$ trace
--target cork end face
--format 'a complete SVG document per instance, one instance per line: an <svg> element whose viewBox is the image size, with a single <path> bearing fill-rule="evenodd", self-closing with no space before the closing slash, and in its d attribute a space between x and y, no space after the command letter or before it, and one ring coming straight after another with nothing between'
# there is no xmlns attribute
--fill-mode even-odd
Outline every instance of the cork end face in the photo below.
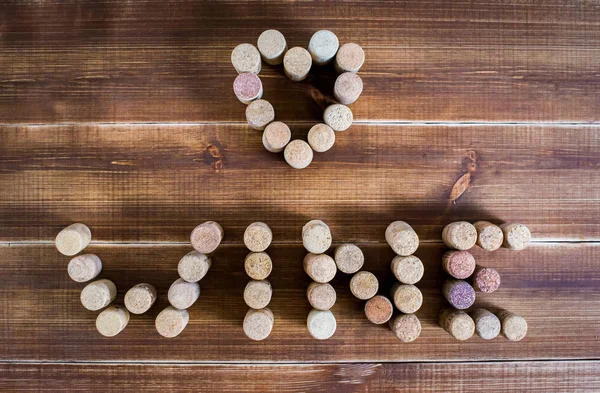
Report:
<svg viewBox="0 0 600 393"><path fill-rule="evenodd" d="M391 269L397 280L404 284L415 284L420 281L424 274L424 266L421 260L417 257L413 255L407 256L402 256L398 255L392 260Z"/></svg>
<svg viewBox="0 0 600 393"><path fill-rule="evenodd" d="M402 284L404 285L395 285L392 289L392 298L396 307L400 311L406 314L410 314L414 313L420 309L423 303L423 297L421 292L416 286L412 285Z"/></svg>
<svg viewBox="0 0 600 393"><path fill-rule="evenodd" d="M362 66L365 60L365 55L363 49L358 44L352 43L346 43L340 47L337 53L336 58L336 69L340 72L358 72Z"/></svg>
<svg viewBox="0 0 600 393"><path fill-rule="evenodd" d="M444 263L443 265L445 272L457 279L465 279L471 276L475 270L476 266L476 261L472 254L467 251L449 251L444 256Z"/></svg>
<svg viewBox="0 0 600 393"><path fill-rule="evenodd" d="M261 223L253 223L246 228L243 238L244 239L244 243L249 250L253 252L261 252L267 249L270 245L272 241L272 233L270 229L267 224Z"/></svg>
<svg viewBox="0 0 600 393"><path fill-rule="evenodd" d="M483 339L488 340L496 338L500 332L501 328L501 324L499 319L495 315L491 313L486 313L486 314L476 319L476 331L477 335Z"/></svg>
<svg viewBox="0 0 600 393"><path fill-rule="evenodd" d="M338 76L334 85L334 96L339 103L345 105L349 105L358 100L363 90L363 82L358 74L351 72L345 72Z"/></svg>
<svg viewBox="0 0 600 393"><path fill-rule="evenodd" d="M334 104L327 107L324 112L324 122L335 131L340 132L347 130L352 125L353 119L353 114L351 110L347 106L340 104Z"/></svg>
<svg viewBox="0 0 600 393"><path fill-rule="evenodd" d="M518 251L523 250L528 247L531 240L531 235L530 231L526 225L520 224L506 224L501 227L504 234L504 246L509 249Z"/></svg>
<svg viewBox="0 0 600 393"><path fill-rule="evenodd" d="M459 250L467 250L473 247L477 240L477 229L471 224L464 221L454 222L446 226L443 231L442 236L443 240L447 247Z"/></svg>
<svg viewBox="0 0 600 393"><path fill-rule="evenodd" d="M116 306L111 306L100 313L96 320L96 327L99 333L106 337L113 337L120 333L128 324L130 317L129 312L124 308Z"/></svg>
<svg viewBox="0 0 600 393"><path fill-rule="evenodd" d="M472 337L475 331L475 324L473 320L470 316L465 313L463 313L454 318L451 323L449 328L452 335L458 340L463 341L468 339Z"/></svg>
<svg viewBox="0 0 600 393"><path fill-rule="evenodd" d="M243 103L248 104L253 100L261 98L263 91L262 83L260 79L257 75L250 73L243 73L238 75L234 81L233 88L235 94L238 99Z"/></svg>
<svg viewBox="0 0 600 393"><path fill-rule="evenodd" d="M526 337L528 326L526 321L523 317L513 314L509 316L502 319L502 332L505 337L512 341L519 341Z"/></svg>
<svg viewBox="0 0 600 393"><path fill-rule="evenodd" d="M174 307L181 310L186 309L192 306L196 301L199 297L200 293L200 287L198 283L190 283L180 278L173 283L169 289L168 294L168 299L170 304Z"/></svg>
<svg viewBox="0 0 600 393"><path fill-rule="evenodd" d="M88 246L91 240L91 232L85 224L75 223L65 228L59 232L55 239L55 244L58 251L64 255L69 256L74 256Z"/></svg>
<svg viewBox="0 0 600 393"><path fill-rule="evenodd" d="M111 280L102 279L91 283L84 287L81 293L80 298L82 305L87 309L91 311L97 311L109 305L116 297L117 290L115 285Z"/></svg>
<svg viewBox="0 0 600 393"><path fill-rule="evenodd" d="M375 275L370 272L366 271L360 271L354 275L350 281L350 290L354 296L361 300L366 300L370 299L377 294L379 288L379 284L377 279Z"/></svg>
<svg viewBox="0 0 600 393"><path fill-rule="evenodd" d="M414 253L418 249L419 243L419 238L415 231L406 223L402 221L395 221L386 228L385 236L388 243L395 253L402 256L408 256Z"/></svg>
<svg viewBox="0 0 600 393"><path fill-rule="evenodd" d="M303 169L309 166L312 161L313 157L313 151L308 143L298 139L292 141L285 147L284 152L284 159L292 168L297 169Z"/></svg>
<svg viewBox="0 0 600 393"><path fill-rule="evenodd" d="M171 306L169 306L161 311L156 318L155 323L155 328L160 335L166 338L172 338L178 336L186 327L189 321L189 313L185 310L179 310Z"/></svg>
<svg viewBox="0 0 600 393"><path fill-rule="evenodd" d="M284 70L285 73L288 78L294 81L303 81L308 75L312 66L313 61L309 52L305 49L301 47L293 47L285 53L283 60Z"/></svg>
<svg viewBox="0 0 600 393"><path fill-rule="evenodd" d="M325 65L335 56L339 48L339 41L336 35L332 32L328 30L321 30L314 33L309 42L308 50L314 62L319 65Z"/></svg>
<svg viewBox="0 0 600 393"><path fill-rule="evenodd" d="M258 341L266 339L270 334L272 330L274 321L274 317L272 313L269 309L266 308L261 310L249 310L246 315L243 322L243 330L247 337L253 340Z"/></svg>
<svg viewBox="0 0 600 393"><path fill-rule="evenodd" d="M269 64L274 65L281 64L285 52L287 48L287 43L283 34L277 30L270 29L263 32L258 38L257 45L259 51L263 59Z"/></svg>
<svg viewBox="0 0 600 393"><path fill-rule="evenodd" d="M267 125L263 133L263 137L262 139L264 147L269 151L274 153L278 153L282 151L287 145L291 139L291 130L285 123L276 121Z"/></svg>
<svg viewBox="0 0 600 393"><path fill-rule="evenodd" d="M125 306L130 313L137 314L143 314L151 308L157 297L156 289L151 284L137 284L126 293L124 299Z"/></svg>
<svg viewBox="0 0 600 393"><path fill-rule="evenodd" d="M324 340L328 339L333 336L335 332L337 327L337 323L335 318L332 312L328 310L327 311L311 310L307 318L307 327L310 335L314 338L320 340Z"/></svg>
<svg viewBox="0 0 600 393"><path fill-rule="evenodd" d="M463 310L469 308L474 304L476 295L474 289L471 285L464 281L460 280L447 280L444 285L443 291L446 296L447 301L454 307L459 310Z"/></svg>
<svg viewBox="0 0 600 393"><path fill-rule="evenodd" d="M305 272L313 281L320 283L326 283L332 280L335 276L337 272L337 268L334 259L325 254L316 254L310 253L305 256L303 263Z"/></svg>
<svg viewBox="0 0 600 393"><path fill-rule="evenodd" d="M262 252L258 253L251 253L246 256L244 264L247 275L251 278L255 280L263 280L267 278L270 274L272 270L272 261L270 257L267 253Z"/></svg>
<svg viewBox="0 0 600 393"><path fill-rule="evenodd" d="M211 221L199 225L191 232L190 239L191 243L194 249L200 253L207 254L214 252L220 244L223 237L223 231L219 224Z"/></svg>
<svg viewBox="0 0 600 393"><path fill-rule="evenodd" d="M250 308L255 309L261 309L266 307L270 302L272 295L272 290L271 286L269 282L265 280L258 281L256 280L252 280L246 285L243 296L245 302Z"/></svg>
<svg viewBox="0 0 600 393"><path fill-rule="evenodd" d="M487 251L494 251L500 248L504 240L504 236L501 228L495 225L485 221L478 221L474 225L478 233L477 241L476 244L483 249Z"/></svg>
<svg viewBox="0 0 600 393"><path fill-rule="evenodd" d="M312 282L307 289L307 297L310 304L313 308L317 310L324 311L329 310L335 303L337 298L335 289L330 284L326 283L320 283Z"/></svg>
<svg viewBox="0 0 600 393"><path fill-rule="evenodd" d="M275 119L275 114L274 109L270 102L263 99L258 99L251 102L247 107L245 112L247 121L249 126L254 129L262 131L270 123Z"/></svg>
<svg viewBox="0 0 600 393"><path fill-rule="evenodd" d="M501 281L500 275L496 269L490 268L482 268L478 269L474 276L473 280L475 288L480 291L486 293L493 293L500 287Z"/></svg>
<svg viewBox="0 0 600 393"><path fill-rule="evenodd" d="M422 327L421 326L420 321L416 315L412 314L404 314L398 316L391 321L390 322L390 327L399 340L403 342L411 342L416 340L420 335Z"/></svg>
<svg viewBox="0 0 600 393"><path fill-rule="evenodd" d="M314 254L322 254L330 248L332 241L331 231L327 225L321 221L317 220L312 220L304 226L302 232L303 244L307 251Z"/></svg>
<svg viewBox="0 0 600 393"><path fill-rule="evenodd" d="M373 297L365 303L364 311L366 316L369 321L375 324L383 324L389 321L392 316L393 312L393 308L392 304L389 299L383 296L379 295Z"/></svg>
<svg viewBox="0 0 600 393"><path fill-rule="evenodd" d="M102 269L102 263L99 257L93 254L86 254L77 256L70 260L67 268L69 277L76 282L86 282L93 279L99 275Z"/></svg>
<svg viewBox="0 0 600 393"><path fill-rule="evenodd" d="M181 258L178 264L178 272L181 278L186 281L192 283L197 282L204 278L211 266L211 258L197 251L192 251Z"/></svg>
<svg viewBox="0 0 600 393"><path fill-rule="evenodd" d="M338 269L342 272L348 274L353 274L359 271L363 267L364 261L364 255L361 249L357 246L353 244L342 244L336 248L334 258Z"/></svg>
<svg viewBox="0 0 600 393"><path fill-rule="evenodd" d="M315 152L325 152L329 150L334 145L335 141L335 133L332 128L324 124L317 124L309 130L307 139L310 146Z"/></svg>
<svg viewBox="0 0 600 393"><path fill-rule="evenodd" d="M231 55L231 60L232 64L238 73L249 73L258 74L261 69L261 57L258 49L251 44L244 43L235 47Z"/></svg>

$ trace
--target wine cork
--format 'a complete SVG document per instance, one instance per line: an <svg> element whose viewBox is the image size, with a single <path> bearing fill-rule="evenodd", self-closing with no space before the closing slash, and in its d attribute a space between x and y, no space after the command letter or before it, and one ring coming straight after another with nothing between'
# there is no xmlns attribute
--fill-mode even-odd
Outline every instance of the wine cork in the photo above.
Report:
<svg viewBox="0 0 600 393"><path fill-rule="evenodd" d="M443 230L442 235L442 239L447 247L459 250L467 250L471 248L475 245L477 238L477 231L473 225L464 221L449 223Z"/></svg>
<svg viewBox="0 0 600 393"><path fill-rule="evenodd" d="M84 287L80 295L80 299L83 306L90 311L97 311L109 305L116 297L117 293L117 289L114 283L107 279L101 279L91 283Z"/></svg>
<svg viewBox="0 0 600 393"><path fill-rule="evenodd" d="M363 83L361 78L355 73L349 71L338 76L334 85L334 97L340 104L349 105L358 100L363 90Z"/></svg>
<svg viewBox="0 0 600 393"><path fill-rule="evenodd" d="M104 310L97 316L96 323L96 327L99 333L107 337L113 337L120 333L128 324L130 317L129 311L125 308L121 306L110 306Z"/></svg>
<svg viewBox="0 0 600 393"><path fill-rule="evenodd" d="M249 281L244 290L244 295L243 293L244 300L249 307L255 309L261 309L266 307L270 302L272 295L272 289L271 285L268 281L264 280L260 281L256 280Z"/></svg>
<svg viewBox="0 0 600 393"><path fill-rule="evenodd" d="M261 56L257 48L251 44L245 43L235 47L231 55L231 61L235 69L239 74L244 73L249 73L258 74L261 70Z"/></svg>
<svg viewBox="0 0 600 393"><path fill-rule="evenodd" d="M332 239L330 228L321 220L312 220L303 226L302 233L303 244L307 251L311 253L318 254L325 252L331 247Z"/></svg>
<svg viewBox="0 0 600 393"><path fill-rule="evenodd" d="M213 221L207 221L197 226L192 232L190 238L192 247L197 251L204 254L208 254L216 250L220 244L224 236L223 228L217 223Z"/></svg>
<svg viewBox="0 0 600 393"><path fill-rule="evenodd" d="M503 335L507 338L512 341L520 341L526 336L528 327L525 319L521 316L505 311L497 313L497 315L501 322L501 331Z"/></svg>
<svg viewBox="0 0 600 393"><path fill-rule="evenodd" d="M243 330L247 337L253 340L258 341L263 340L269 336L272 330L274 321L274 316L270 309L264 308L265 309L258 310L252 309L248 310L243 322Z"/></svg>
<svg viewBox="0 0 600 393"><path fill-rule="evenodd" d="M394 221L386 228L385 235L386 240L395 253L402 256L407 256L413 254L417 249L419 245L419 237L409 224L403 221Z"/></svg>
<svg viewBox="0 0 600 393"><path fill-rule="evenodd" d="M168 293L168 297L169 303L173 306L178 309L186 309L192 306L199 297L200 295L200 287L197 282L191 283L184 280L180 278L175 281L170 287Z"/></svg>
<svg viewBox="0 0 600 393"><path fill-rule="evenodd" d="M59 252L68 256L73 256L80 252L88 246L91 240L91 231L86 225L79 223L75 223L60 231L56 237L55 244Z"/></svg>
<svg viewBox="0 0 600 393"><path fill-rule="evenodd" d="M391 269L397 280L404 284L415 284L420 281L424 273L424 267L422 261L417 257L413 255L405 256L398 255L391 261Z"/></svg>
<svg viewBox="0 0 600 393"><path fill-rule="evenodd" d="M247 255L244 262L245 270L248 276L255 280L263 280L267 278L270 274L272 270L272 261L270 257L267 253L262 252L256 253L252 252Z"/></svg>
<svg viewBox="0 0 600 393"><path fill-rule="evenodd" d="M304 270L311 279L319 283L326 283L332 280L337 272L337 268L334 260L329 256L325 254L319 254L309 253L304 257L303 264Z"/></svg>
<svg viewBox="0 0 600 393"><path fill-rule="evenodd" d="M396 308L401 312L406 314L410 314L414 313L420 309L423 303L423 296L420 290L416 286L409 284L404 284L396 283L392 286L390 295Z"/></svg>
<svg viewBox="0 0 600 393"><path fill-rule="evenodd" d="M442 292L447 301L455 308L461 310L466 309L472 306L475 300L475 292L472 286L468 283L466 281L453 279L447 279L443 285Z"/></svg>
<svg viewBox="0 0 600 393"><path fill-rule="evenodd" d="M503 246L509 249L514 250L522 250L526 248L529 244L531 240L531 235L530 231L527 226L517 223L513 223L509 224L504 224L500 226L503 232L504 237Z"/></svg>
<svg viewBox="0 0 600 393"><path fill-rule="evenodd" d="M501 228L493 224L486 221L478 221L473 224L476 229L477 233L477 239L476 244L483 249L489 251L495 251L503 244L504 236Z"/></svg>
<svg viewBox="0 0 600 393"><path fill-rule="evenodd" d="M263 144L267 151L274 153L278 153L283 151L286 145L290 142L291 138L291 131L289 127L283 122L276 121L268 124L264 130L262 140Z"/></svg>
<svg viewBox="0 0 600 393"><path fill-rule="evenodd" d="M263 88L262 83L260 79L256 74L248 73L243 73L238 75L234 81L233 85L233 89L235 94L239 101L247 105L253 101L261 98L263 94Z"/></svg>
<svg viewBox="0 0 600 393"><path fill-rule="evenodd" d="M312 65L312 61L310 53L305 49L301 47L293 47L285 53L283 61L285 75L293 81L303 81L308 75Z"/></svg>
<svg viewBox="0 0 600 393"><path fill-rule="evenodd" d="M313 308L319 310L323 311L328 310L335 304L336 300L336 292L334 288L330 284L326 283L322 283L312 282L307 289L307 297L310 304Z"/></svg>
<svg viewBox="0 0 600 393"><path fill-rule="evenodd" d="M189 314L187 310L180 310L172 306L168 306L159 313L155 320L155 328L160 335L166 338L172 338L178 336L186 327L189 321Z"/></svg>
<svg viewBox="0 0 600 393"><path fill-rule="evenodd" d="M272 241L273 236L270 227L266 224L262 222L254 222L247 227L244 233L243 239L245 245L250 251L255 252L261 252L267 249L270 245Z"/></svg>
<svg viewBox="0 0 600 393"><path fill-rule="evenodd" d="M468 314L463 311L450 309L443 309L439 316L439 322L441 327L458 340L464 341L472 337L475 331L475 324L472 318Z"/></svg>
<svg viewBox="0 0 600 393"><path fill-rule="evenodd" d="M334 258L338 269L342 272L348 274L353 274L359 271L362 267L364 263L364 255L361 249L357 246L353 244L343 244L335 248Z"/></svg>
<svg viewBox="0 0 600 393"><path fill-rule="evenodd" d="M420 335L422 327L420 321L416 315L412 314L400 314L390 321L389 325L391 329L398 339L403 342L411 342L416 340Z"/></svg>
<svg viewBox="0 0 600 393"><path fill-rule="evenodd" d="M334 104L327 107L324 112L324 122L334 130L339 132L347 130L352 124L353 120L353 115L351 110L347 106L340 104Z"/></svg>
<svg viewBox="0 0 600 393"><path fill-rule="evenodd" d="M298 139L294 140L287 144L284 151L284 157L286 161L292 168L297 169L301 169L305 168L312 162L313 156L313 151L308 143Z"/></svg>
<svg viewBox="0 0 600 393"><path fill-rule="evenodd" d="M485 309L476 309L469 313L475 324L475 332L482 338L488 340L497 337L500 332L501 328L501 323L498 317L489 311Z"/></svg>
<svg viewBox="0 0 600 393"><path fill-rule="evenodd" d="M477 266L472 280L474 289L486 293L491 293L496 291L499 287L501 283L500 275L496 269L478 266Z"/></svg>
<svg viewBox="0 0 600 393"><path fill-rule="evenodd" d="M388 322L392 316L393 312L393 306L390 300L384 296L378 295L368 300L365 304L364 311L366 316L369 321L375 324L382 324Z"/></svg>
<svg viewBox="0 0 600 393"><path fill-rule="evenodd" d="M325 152L329 150L334 144L335 140L335 133L332 128L325 124L319 123L314 126L309 130L307 138L310 146L314 151L319 152Z"/></svg>
<svg viewBox="0 0 600 393"><path fill-rule="evenodd" d="M319 30L311 37L308 48L313 61L318 65L324 65L329 63L333 59L337 52L339 47L339 41L336 35L332 32L328 30Z"/></svg>
<svg viewBox="0 0 600 393"><path fill-rule="evenodd" d="M153 285L145 283L140 283L129 289L125 295L124 300L124 304L128 311L134 314L142 314L149 310L155 302L157 298L157 291Z"/></svg>
<svg viewBox="0 0 600 393"><path fill-rule="evenodd" d="M265 129L267 125L273 121L275 117L274 107L267 101L262 99L258 99L251 102L247 107L245 112L247 121L249 126L254 129L261 131Z"/></svg>
<svg viewBox="0 0 600 393"><path fill-rule="evenodd" d="M472 275L476 266L476 261L472 254L467 251L447 251L442 258L442 267L445 272L455 278L460 279L466 279Z"/></svg>
<svg viewBox="0 0 600 393"><path fill-rule="evenodd" d="M86 282L93 279L99 275L102 269L102 263L99 257L93 254L82 254L71 259L67 268L68 274L71 279L77 282Z"/></svg>
<svg viewBox="0 0 600 393"><path fill-rule="evenodd" d="M309 313L307 319L307 326L309 333L312 337L316 339L323 340L330 338L335 333L337 325L336 320L333 314L330 310L322 311L313 309Z"/></svg>
<svg viewBox="0 0 600 393"><path fill-rule="evenodd" d="M371 298L376 295L379 288L379 284L376 276L371 273L367 271L359 271L354 275L350 281L350 289L352 294L359 299L364 300L372 299Z"/></svg>
<svg viewBox="0 0 600 393"><path fill-rule="evenodd" d="M192 283L200 281L207 273L211 266L211 258L204 254L197 251L192 251L181 258L178 264L178 272L181 278L186 281Z"/></svg>
<svg viewBox="0 0 600 393"><path fill-rule="evenodd" d="M335 68L338 73L349 72L358 72L362 66L365 59L365 55L363 49L358 44L352 43L346 43L341 46L338 51L335 58Z"/></svg>
<svg viewBox="0 0 600 393"><path fill-rule="evenodd" d="M257 46L263 60L268 64L273 65L277 65L282 63L283 57L287 50L287 45L286 40L282 33L276 30L271 29L263 32L260 35L257 42Z"/></svg>

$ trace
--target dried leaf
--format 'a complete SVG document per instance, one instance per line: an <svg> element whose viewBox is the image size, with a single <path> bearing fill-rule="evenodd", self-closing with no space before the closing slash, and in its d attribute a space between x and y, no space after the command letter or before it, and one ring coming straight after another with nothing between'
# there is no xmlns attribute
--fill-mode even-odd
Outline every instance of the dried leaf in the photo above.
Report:
<svg viewBox="0 0 600 393"><path fill-rule="evenodd" d="M450 196L450 200L452 203L456 203L457 199L466 191L470 184L471 177L471 173L467 173L459 178L454 185L451 191Z"/></svg>

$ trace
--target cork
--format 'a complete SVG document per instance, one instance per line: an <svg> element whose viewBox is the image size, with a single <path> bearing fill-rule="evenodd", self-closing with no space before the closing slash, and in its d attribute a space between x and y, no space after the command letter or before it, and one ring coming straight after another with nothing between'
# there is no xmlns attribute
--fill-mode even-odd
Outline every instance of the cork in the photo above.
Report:
<svg viewBox="0 0 600 393"><path fill-rule="evenodd" d="M267 64L274 65L282 64L284 55L288 49L286 40L282 33L276 30L271 29L263 32L260 35L257 42L257 46L262 58Z"/></svg>
<svg viewBox="0 0 600 393"><path fill-rule="evenodd" d="M121 306L110 306L104 310L97 316L96 323L96 327L99 333L107 337L113 337L120 333L128 324L130 317L129 311L125 308Z"/></svg>
<svg viewBox="0 0 600 393"><path fill-rule="evenodd" d="M419 237L409 224L403 221L394 221L386 228L385 235L386 240L395 253L402 256L407 256L413 254L417 249L419 245Z"/></svg>
<svg viewBox="0 0 600 393"><path fill-rule="evenodd" d="M231 61L235 69L239 74L244 73L249 73L258 74L261 70L261 56L257 48L251 44L245 43L237 46L232 52L231 57Z"/></svg>
<svg viewBox="0 0 600 393"><path fill-rule="evenodd" d="M258 99L251 102L247 107L245 113L248 124L251 128L261 131L265 129L267 125L273 121L275 117L274 107L267 101L262 99Z"/></svg>
<svg viewBox="0 0 600 393"><path fill-rule="evenodd" d="M312 61L310 53L305 49L301 47L293 47L285 53L283 61L285 75L293 81L303 81L308 75L312 65Z"/></svg>
<svg viewBox="0 0 600 393"><path fill-rule="evenodd" d="M442 292L447 301L454 307L460 310L466 309L472 306L475 300L475 292L472 286L468 283L466 281L454 279L447 279L443 285Z"/></svg>
<svg viewBox="0 0 600 393"><path fill-rule="evenodd" d="M309 130L307 138L310 146L315 152L326 152L334 145L335 141L335 133L332 128L325 124L319 123L314 126Z"/></svg>
<svg viewBox="0 0 600 393"><path fill-rule="evenodd" d="M348 274L353 274L359 271L362 267L364 263L364 255L361 249L357 246L353 244L343 244L335 248L334 258L338 269L342 272Z"/></svg>
<svg viewBox="0 0 600 393"><path fill-rule="evenodd" d="M168 306L158 314L155 320L155 328L160 335L166 338L172 338L178 336L186 327L189 321L189 314L187 310L180 310L172 306Z"/></svg>
<svg viewBox="0 0 600 393"><path fill-rule="evenodd" d="M531 240L531 235L530 231L527 226L517 223L513 223L509 224L504 224L499 227L503 230L504 237L503 246L509 249L514 250L522 250L526 248L529 244Z"/></svg>
<svg viewBox="0 0 600 393"><path fill-rule="evenodd" d="M390 292L390 296L392 299L394 304L399 311L406 314L410 314L414 313L420 309L423 303L423 296L420 290L415 285L395 283L392 287Z"/></svg>
<svg viewBox="0 0 600 393"><path fill-rule="evenodd" d="M208 254L216 250L220 244L224 236L223 228L217 223L213 221L207 221L197 226L192 232L190 237L192 246L195 250L201 253Z"/></svg>
<svg viewBox="0 0 600 393"><path fill-rule="evenodd" d="M149 310L155 302L157 298L157 291L153 285L145 283L140 283L129 289L125 295L124 300L124 304L128 311L134 314L142 314Z"/></svg>
<svg viewBox="0 0 600 393"><path fill-rule="evenodd" d="M59 252L68 256L73 256L80 252L88 246L91 240L91 231L86 225L79 223L75 223L60 231L56 237L55 244Z"/></svg>
<svg viewBox="0 0 600 393"><path fill-rule="evenodd" d="M186 309L192 306L199 297L200 295L200 287L198 283L190 283L180 278L175 281L170 287L168 293L168 297L169 303L173 306L178 309Z"/></svg>
<svg viewBox="0 0 600 393"><path fill-rule="evenodd" d="M501 328L501 323L498 317L489 311L488 310L479 308L474 310L469 313L475 324L475 332L482 338L488 340L492 339L498 336L500 332Z"/></svg>
<svg viewBox="0 0 600 393"><path fill-rule="evenodd" d="M270 309L266 308L258 310L252 309L248 310L243 322L243 330L247 337L253 340L258 341L263 340L269 336L272 330L274 321L274 316Z"/></svg>
<svg viewBox="0 0 600 393"><path fill-rule="evenodd" d="M474 289L486 293L491 293L496 291L499 287L501 283L500 275L496 269L487 267L477 266L474 274L472 280Z"/></svg>
<svg viewBox="0 0 600 393"><path fill-rule="evenodd" d="M458 310L448 309L441 310L439 317L439 323L441 327L458 340L464 341L472 337L475 331L475 324L473 320L466 312Z"/></svg>
<svg viewBox="0 0 600 393"><path fill-rule="evenodd" d="M478 221L473 224L476 229L477 233L477 239L476 244L483 249L489 251L495 251L503 244L504 236L501 228L498 226L486 221Z"/></svg>
<svg viewBox="0 0 600 393"><path fill-rule="evenodd" d="M325 109L323 118L325 123L329 126L335 131L339 132L347 130L352 124L353 120L353 115L351 110L347 106L340 104L334 104L330 105Z"/></svg>
<svg viewBox="0 0 600 393"><path fill-rule="evenodd" d="M520 341L526 336L528 327L525 319L521 316L505 311L497 313L497 315L501 322L501 331L503 335L507 338L512 341Z"/></svg>
<svg viewBox="0 0 600 393"><path fill-rule="evenodd" d="M262 97L263 93L263 88L262 83L260 79L256 74L248 73L243 73L238 75L234 81L233 85L233 89L235 94L239 101L247 105L253 101Z"/></svg>
<svg viewBox="0 0 600 393"><path fill-rule="evenodd" d="M312 220L303 226L302 233L303 244L307 251L317 254L323 253L329 249L332 242L332 238L330 229L322 220Z"/></svg>
<svg viewBox="0 0 600 393"><path fill-rule="evenodd" d="M336 35L332 32L328 30L320 30L312 35L309 43L308 50L315 64L320 65L327 65L335 56L339 47L339 41Z"/></svg>
<svg viewBox="0 0 600 393"><path fill-rule="evenodd" d="M349 72L358 72L362 66L365 60L365 55L363 49L358 44L352 43L346 43L341 46L338 51L335 58L335 68L338 73Z"/></svg>
<svg viewBox="0 0 600 393"><path fill-rule="evenodd" d="M363 83L361 78L356 73L350 72L345 72L338 76L334 85L334 97L340 104L349 105L358 100L363 90Z"/></svg>
<svg viewBox="0 0 600 393"><path fill-rule="evenodd" d="M445 272L451 276L458 279L466 279L472 275L476 266L476 261L472 254L467 251L447 251L442 258L442 267Z"/></svg>
<svg viewBox="0 0 600 393"><path fill-rule="evenodd" d="M393 312L393 306L390 300L384 296L378 295L368 300L365 304L364 311L366 316L369 321L375 324L382 324L388 322L392 316Z"/></svg>
<svg viewBox="0 0 600 393"><path fill-rule="evenodd" d="M326 283L332 280L337 272L337 268L334 260L329 256L325 254L320 254L308 253L303 260L303 266L306 273L311 279L319 283Z"/></svg>
<svg viewBox="0 0 600 393"><path fill-rule="evenodd" d="M359 299L364 300L372 299L371 298L376 295L379 288L379 284L376 276L371 273L367 271L359 271L351 278L350 283L350 289L352 294Z"/></svg>
<svg viewBox="0 0 600 393"><path fill-rule="evenodd" d="M181 258L178 264L178 273L181 278L186 281L192 283L200 281L207 273L211 266L211 258L204 254L197 251L192 251Z"/></svg>
<svg viewBox="0 0 600 393"><path fill-rule="evenodd" d="M307 297L310 304L314 309L323 311L328 310L335 304L336 300L336 292L334 288L330 284L326 283L322 283L312 282L307 289Z"/></svg>
<svg viewBox="0 0 600 393"><path fill-rule="evenodd" d="M109 305L116 297L117 293L117 289L114 283L107 279L100 279L91 283L84 287L80 295L80 299L83 306L90 311L97 311Z"/></svg>
<svg viewBox="0 0 600 393"><path fill-rule="evenodd" d="M82 254L71 259L67 268L68 274L71 279L77 282L86 282L95 278L99 275L102 269L102 263L99 257L93 254Z"/></svg>
<svg viewBox="0 0 600 393"><path fill-rule="evenodd" d="M322 311L314 309L309 312L307 319L307 326L309 333L312 337L316 339L323 340L330 338L335 333L337 325L336 320L333 314L330 310Z"/></svg>
<svg viewBox="0 0 600 393"><path fill-rule="evenodd" d="M246 274L251 278L255 280L263 280L267 278L270 274L272 270L272 261L270 257L267 253L261 252L257 253L251 252L246 257L244 263Z"/></svg>
<svg viewBox="0 0 600 393"><path fill-rule="evenodd" d="M297 169L303 169L307 167L312 161L313 157L313 151L308 143L298 139L296 139L287 144L284 151L284 157L286 161L292 168Z"/></svg>
<svg viewBox="0 0 600 393"><path fill-rule="evenodd" d="M270 227L266 224L262 222L254 222L247 227L244 233L243 239L246 246L250 251L255 252L261 252L266 250L270 245L272 241L273 236Z"/></svg>
<svg viewBox="0 0 600 393"><path fill-rule="evenodd" d="M278 153L283 151L286 145L290 142L291 138L291 131L289 127L283 122L275 121L267 125L263 133L262 140L263 144L267 151L274 153Z"/></svg>
<svg viewBox="0 0 600 393"><path fill-rule="evenodd" d="M267 306L270 302L272 295L272 288L270 283L266 280L250 280L244 290L244 295L243 293L244 300L249 307L255 309L261 309Z"/></svg>
<svg viewBox="0 0 600 393"><path fill-rule="evenodd" d="M443 230L442 235L442 239L447 247L459 250L467 250L471 248L475 245L477 238L477 231L473 225L464 221L449 223Z"/></svg>
<svg viewBox="0 0 600 393"><path fill-rule="evenodd" d="M407 256L402 256L398 255L391 261L391 269L397 280L404 284L415 284L420 281L424 273L424 267L422 261L417 257L413 255Z"/></svg>
<svg viewBox="0 0 600 393"><path fill-rule="evenodd" d="M390 321L389 324L392 331L400 341L405 342L411 342L416 340L420 335L422 327L420 321L416 315L412 314L400 314Z"/></svg>

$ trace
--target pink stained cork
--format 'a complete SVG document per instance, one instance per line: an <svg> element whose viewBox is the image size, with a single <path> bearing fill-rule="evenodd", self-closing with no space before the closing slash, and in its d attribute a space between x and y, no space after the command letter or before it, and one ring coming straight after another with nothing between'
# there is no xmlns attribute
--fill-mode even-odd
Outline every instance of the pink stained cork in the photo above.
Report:
<svg viewBox="0 0 600 393"><path fill-rule="evenodd" d="M420 335L422 327L419 318L414 314L401 314L391 320L389 324L392 331L400 341L405 342L411 342L416 340Z"/></svg>
<svg viewBox="0 0 600 393"><path fill-rule="evenodd" d="M483 249L487 251L494 251L501 247L504 237L502 230L500 227L486 221L478 221L473 224L477 231L477 240L476 244Z"/></svg>
<svg viewBox="0 0 600 393"><path fill-rule="evenodd" d="M442 292L447 301L455 308L461 310L469 308L474 304L476 295L475 296L475 291L471 285L463 280L449 279L444 282Z"/></svg>
<svg viewBox="0 0 600 393"><path fill-rule="evenodd" d="M363 90L363 83L361 77L355 73L347 72L338 76L335 82L334 89L334 97L340 104L349 105L355 102L360 96Z"/></svg>
<svg viewBox="0 0 600 393"><path fill-rule="evenodd" d="M467 250L473 247L477 240L477 231L473 225L464 221L449 223L443 230L442 235L442 239L447 247L458 250Z"/></svg>
<svg viewBox="0 0 600 393"><path fill-rule="evenodd" d="M251 102L262 97L263 93L263 89L262 84L260 79L257 75L250 73L243 73L238 75L234 81L233 85L233 89L235 94L239 101L247 105Z"/></svg>
<svg viewBox="0 0 600 393"><path fill-rule="evenodd" d="M501 283L500 275L496 269L479 266L477 266L474 274L472 278L473 285L474 289L486 293L491 293L496 291L499 287Z"/></svg>
<svg viewBox="0 0 600 393"><path fill-rule="evenodd" d="M346 43L341 46L338 51L336 55L335 62L335 68L338 73L349 72L358 72L362 66L365 60L365 54L362 48L358 44L352 43Z"/></svg>
<svg viewBox="0 0 600 393"><path fill-rule="evenodd" d="M444 271L453 277L459 279L466 279L472 275L476 266L476 261L472 254L467 251L448 251L443 255L442 264Z"/></svg>
<svg viewBox="0 0 600 393"><path fill-rule="evenodd" d="M392 316L393 312L393 306L390 300L384 296L378 295L370 299L365 303L364 311L366 316L369 321L375 324L382 324L388 322Z"/></svg>

